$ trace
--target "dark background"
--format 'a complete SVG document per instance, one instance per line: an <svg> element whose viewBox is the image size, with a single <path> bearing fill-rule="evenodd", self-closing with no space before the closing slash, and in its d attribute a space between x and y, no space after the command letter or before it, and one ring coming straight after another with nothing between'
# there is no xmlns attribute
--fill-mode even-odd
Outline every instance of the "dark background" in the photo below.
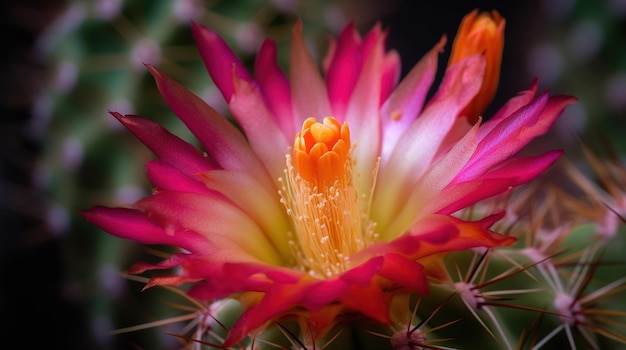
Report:
<svg viewBox="0 0 626 350"><path fill-rule="evenodd" d="M27 0L5 2L0 13L1 32L5 46L0 55L1 97L0 114L0 229L0 310L2 321L0 336L5 344L15 344L19 348L88 349L86 316L79 305L67 297L64 292L65 271L60 254L62 242L50 236L43 219L45 196L32 187L32 168L43 145L25 135L25 126L31 116L32 98L41 84L45 67L33 57L32 46L38 36L55 16L62 1Z"/></svg>

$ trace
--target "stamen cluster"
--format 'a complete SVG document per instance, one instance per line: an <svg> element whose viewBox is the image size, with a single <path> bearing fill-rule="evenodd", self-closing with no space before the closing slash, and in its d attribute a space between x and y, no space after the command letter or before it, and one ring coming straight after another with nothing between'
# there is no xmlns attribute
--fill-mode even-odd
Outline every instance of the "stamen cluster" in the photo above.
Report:
<svg viewBox="0 0 626 350"><path fill-rule="evenodd" d="M310 118L304 122L301 132L296 135L294 142L293 159L287 155L287 165L281 193L282 201L294 223L295 239L290 242L299 265L313 276L324 278L339 274L351 266L350 256L372 243L373 239L372 225L367 223L367 216L359 208L359 193L354 183L350 144L349 129L347 123L341 125L335 118L327 117L321 124Z"/></svg>

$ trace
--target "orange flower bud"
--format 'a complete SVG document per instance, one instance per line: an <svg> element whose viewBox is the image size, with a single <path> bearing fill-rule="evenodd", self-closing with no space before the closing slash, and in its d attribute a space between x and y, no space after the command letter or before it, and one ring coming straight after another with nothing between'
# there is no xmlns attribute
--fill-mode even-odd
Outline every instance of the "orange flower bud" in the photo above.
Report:
<svg viewBox="0 0 626 350"><path fill-rule="evenodd" d="M474 10L463 18L453 44L448 66L458 62L471 55L484 53L486 61L486 67L481 88L477 95L464 110L462 114L469 118L473 124L492 100L498 87L504 39L505 20L497 11L485 12L478 14L478 10Z"/></svg>

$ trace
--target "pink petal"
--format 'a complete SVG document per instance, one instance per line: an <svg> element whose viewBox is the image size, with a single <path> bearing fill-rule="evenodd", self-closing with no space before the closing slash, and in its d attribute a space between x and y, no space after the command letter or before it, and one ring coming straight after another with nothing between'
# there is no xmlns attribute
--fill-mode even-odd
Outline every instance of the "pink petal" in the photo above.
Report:
<svg viewBox="0 0 626 350"><path fill-rule="evenodd" d="M149 162L146 166L147 168L147 175L151 182L153 184L159 189L171 190L181 192L190 192L202 194L208 194L212 192L201 182L199 177L195 178L181 172L167 163L157 160Z"/></svg>
<svg viewBox="0 0 626 350"><path fill-rule="evenodd" d="M236 293L249 291L256 292L267 292L274 288L275 285L290 284L295 286L303 277L304 273L289 269L267 265L252 261L235 262L224 255L223 258L214 259L213 257L202 262L184 265L184 271L187 275L202 277L202 281L193 285L188 294L193 297L203 300L211 300L227 296Z"/></svg>
<svg viewBox="0 0 626 350"><path fill-rule="evenodd" d="M480 131L480 137L481 139L503 120L521 108L529 104L534 98L536 94L538 86L538 81L535 79L528 90L518 93L518 95L510 99L500 108L496 114L484 123Z"/></svg>
<svg viewBox="0 0 626 350"><path fill-rule="evenodd" d="M390 320L389 313L389 305L378 283L373 282L368 286L364 287L356 285L350 285L348 292L341 298L340 303L382 324L389 324Z"/></svg>
<svg viewBox="0 0 626 350"><path fill-rule="evenodd" d="M459 182L475 178L498 162L511 156L519 151L524 144L519 136L523 129L535 125L545 106L548 100L548 96L545 92L529 104L521 108L498 124L481 141L472 159L467 165L465 169L459 176L457 180Z"/></svg>
<svg viewBox="0 0 626 350"><path fill-rule="evenodd" d="M319 282L309 287L306 293L303 301L307 308L314 310L318 310L324 306L335 302L341 298L347 291L349 287L349 283L337 277L333 277Z"/></svg>
<svg viewBox="0 0 626 350"><path fill-rule="evenodd" d="M259 178L265 180L268 186L273 186L273 180L267 177L263 166L252 150L246 139L236 127L198 97L176 82L160 72L152 66L147 67L154 77L161 94L172 111L181 119L220 166L225 169L239 170L257 174Z"/></svg>
<svg viewBox="0 0 626 350"><path fill-rule="evenodd" d="M510 116L504 119L489 132L480 142L475 154L455 181L460 182L466 181L477 177L498 163L509 158L518 152L533 139L547 132L564 108L575 100L571 97L563 96L555 96L549 97L545 92L529 104L521 108Z"/></svg>
<svg viewBox="0 0 626 350"><path fill-rule="evenodd" d="M291 252L286 234L290 229L289 225L290 219L286 216L286 212L280 202L279 196L275 190L269 190L264 188L256 181L255 177L249 174L240 172L223 170L225 171L212 171L201 175L207 188L215 191L221 193L249 215L260 227L263 233L272 244L277 251L286 259L291 255ZM263 206L258 204L263 202Z"/></svg>
<svg viewBox="0 0 626 350"><path fill-rule="evenodd" d="M233 74L241 79L251 82L253 81L245 67L221 37L214 32L202 25L194 21L192 24L192 32L193 36L206 67L214 82L226 100L229 101L233 93L233 81L232 83Z"/></svg>
<svg viewBox="0 0 626 350"><path fill-rule="evenodd" d="M357 285L361 287L367 287L371 283L372 279L378 272L382 266L384 261L383 257L379 257L372 258L361 264L355 267L351 268L347 271L340 275L340 279L352 285Z"/></svg>
<svg viewBox="0 0 626 350"><path fill-rule="evenodd" d="M116 236L146 244L157 244L168 245L182 248L198 254L208 253L211 249L210 243L206 238L199 234L191 231L181 231L173 232L167 231L162 227L151 220L143 213L136 210L123 208L111 208L99 206L80 213L88 221L98 226L104 230Z"/></svg>
<svg viewBox="0 0 626 350"><path fill-rule="evenodd" d="M221 264L215 262L210 264L203 258L195 255L185 254L175 254L155 265L143 264L139 263L134 265L128 272L134 274L138 274L150 270L157 270L170 269L176 267L181 267L179 272L175 275L156 276L151 278L142 290L157 286L177 286L188 283L195 283L203 280L205 275L209 275L218 270ZM196 273L199 269L203 273ZM218 288L215 288L217 293Z"/></svg>
<svg viewBox="0 0 626 350"><path fill-rule="evenodd" d="M550 129L566 107L571 104L576 102L577 98L573 96L563 95L552 95L549 99L541 115L534 128L524 131L522 137L527 140L525 144L526 144L536 137L543 135Z"/></svg>
<svg viewBox="0 0 626 350"><path fill-rule="evenodd" d="M272 114L266 107L263 98L256 89L246 81L234 77L235 83L234 91L229 105L230 109L239 125L243 129L249 143L253 151L261 161L270 177L275 180L275 185L279 187L278 178L284 175L283 173L285 166L285 156L288 152L288 148L294 135L290 135L289 143L285 136L273 120Z"/></svg>
<svg viewBox="0 0 626 350"><path fill-rule="evenodd" d="M376 22L374 26L370 30L364 38L361 49L363 57L364 62L370 54L375 50L376 46L383 45L382 50L384 54L384 50L385 52L384 44L386 40L387 32L382 31L380 22Z"/></svg>
<svg viewBox="0 0 626 350"><path fill-rule="evenodd" d="M502 178L511 179L511 186L517 186L528 182L537 177L546 170L563 155L563 151L559 150L553 150L540 155L524 157L514 158L509 159L501 164L499 167L486 173L483 177L488 179L493 178Z"/></svg>
<svg viewBox="0 0 626 350"><path fill-rule="evenodd" d="M471 181L451 184L440 192L437 200L428 204L423 210L428 213L451 214L476 203L481 200L499 194L505 193L512 185L511 179L496 178L486 179L481 178Z"/></svg>
<svg viewBox="0 0 626 350"><path fill-rule="evenodd" d="M504 192L513 187L521 185L535 178L543 172L551 165L562 155L562 151L551 151L539 156L528 157L524 158L515 158L503 163L500 167L481 176L476 180L458 183L456 181L448 187L441 191L437 201L430 202L423 210L427 212L435 212L443 214L451 214L476 203L482 200Z"/></svg>
<svg viewBox="0 0 626 350"><path fill-rule="evenodd" d="M408 74L393 91L389 97L382 106L381 113L383 133L383 142L381 156L386 159L395 145L400 135L415 119L421 111L428 92L434 79L437 67L437 56L442 51L446 41L444 36L437 45L426 54L411 70Z"/></svg>
<svg viewBox="0 0 626 350"><path fill-rule="evenodd" d="M382 71L383 71L381 82L381 93L380 98L381 106L388 98L396 86L400 78L401 74L401 60L399 54L395 51L389 51L385 56L383 63Z"/></svg>
<svg viewBox="0 0 626 350"><path fill-rule="evenodd" d="M154 222L165 228L165 231L174 233L192 231L201 234L215 247L234 252L238 250L265 262L275 265L281 264L276 250L256 223L244 212L229 202L219 197L212 197L190 193L164 191L143 199L136 203L137 207L145 212L148 217Z"/></svg>
<svg viewBox="0 0 626 350"><path fill-rule="evenodd" d="M380 83L382 78L382 65L384 54L384 37L378 32L373 30L374 34L370 33L364 43L364 47L369 43L370 49L364 48L364 52L370 52L365 58L362 69L355 86L346 111L345 119L350 127L351 139L356 146L353 152L353 157L358 160L355 166L356 171L359 175L360 186L363 193L368 193L373 185L373 171L379 158L380 138L380 111L379 113L381 89Z"/></svg>
<svg viewBox="0 0 626 350"><path fill-rule="evenodd" d="M405 189L412 188L433 162L448 133L457 120L461 111L469 101L477 92L480 87L480 78L484 69L484 61L481 56L475 55L461 61L448 69L444 80L448 81L437 99L429 104L420 116L401 136L388 159L383 159L378 176L378 182L386 185L376 187L372 210L373 219L378 223L378 228L383 232L387 229L390 222L401 209L402 205L407 201L409 193Z"/></svg>
<svg viewBox="0 0 626 350"><path fill-rule="evenodd" d="M295 286L291 284L277 284L266 293L260 302L246 310L237 320L235 324L229 332L223 344L225 348L231 347L246 336L258 328L262 326L272 318L285 312L295 306L301 301L306 290L305 288Z"/></svg>
<svg viewBox="0 0 626 350"><path fill-rule="evenodd" d="M337 47L337 39L334 37L328 37L328 45L326 50L326 54L322 60L322 68L325 76L328 76L328 71L332 62L333 58L334 58Z"/></svg>
<svg viewBox="0 0 626 350"><path fill-rule="evenodd" d="M156 122L150 120L142 117L131 115L125 115L115 112L110 113L117 119L143 143L158 157L163 161L171 165L189 175L191 175L216 168L218 166L211 159L207 157L197 148L176 136L172 134Z"/></svg>
<svg viewBox="0 0 626 350"><path fill-rule="evenodd" d="M408 259L415 260L435 254L478 247L493 247L512 244L516 241L513 237L504 236L488 230L488 226L503 217L504 213L499 214L484 219L480 221L470 222L446 215L433 214L418 221L410 231L389 242L375 244L366 248L357 254L357 258L364 256L373 255L398 254Z"/></svg>
<svg viewBox="0 0 626 350"><path fill-rule="evenodd" d="M307 49L302 33L302 21L297 21L294 26L290 54L290 75L291 93L294 112L294 123L296 130L300 129L305 119L311 117L322 118L328 116L331 112L330 104L325 84L321 76L318 68Z"/></svg>
<svg viewBox="0 0 626 350"><path fill-rule="evenodd" d="M439 92L439 98L430 101L428 106L420 116L405 132L401 137L392 156L397 158L392 165L390 160L389 168L395 173L403 167L411 170L411 177L415 179L422 175L432 162L443 140L458 117L459 113L480 88L480 77L484 68L484 62L480 56L473 56L460 62L449 69L444 78L448 83ZM403 165L398 164L399 160ZM444 89L446 93L442 93Z"/></svg>
<svg viewBox="0 0 626 350"><path fill-rule="evenodd" d="M197 281L197 279L181 275L169 275L167 276L163 276L151 277L150 279L142 289L144 291L150 288L157 286L180 286L180 285Z"/></svg>
<svg viewBox="0 0 626 350"><path fill-rule="evenodd" d="M343 29L336 42L335 49L326 74L326 81L330 103L332 107L333 115L342 120L355 84L361 72L361 66L363 58L360 49L361 38L355 30L352 22Z"/></svg>
<svg viewBox="0 0 626 350"><path fill-rule="evenodd" d="M481 200L488 198L503 192L512 187L521 185L530 181L538 176L554 163L564 152L556 150L538 156L534 156L510 159L504 162L497 168L482 175L476 180L459 183L455 181L447 188L442 191L438 197L440 200L430 202L424 211L450 214L474 204Z"/></svg>
<svg viewBox="0 0 626 350"><path fill-rule="evenodd" d="M405 232L418 218L434 213L424 208L433 208L434 204L441 200L441 191L448 186L457 174L471 157L477 145L476 137L479 129L478 122L463 138L428 170L412 189L408 190L409 195L406 203L403 203L400 210L386 230L381 232L381 237L385 240L390 240Z"/></svg>
<svg viewBox="0 0 626 350"><path fill-rule="evenodd" d="M208 262L206 265L207 269L203 272L201 281L193 284L187 293L191 297L200 300L214 300L227 297L233 294L249 291L260 291L271 290L273 283L269 280L261 280L248 277L242 277L235 274L230 274L225 270L227 265L230 269L236 264L221 264L213 263L211 266Z"/></svg>
<svg viewBox="0 0 626 350"><path fill-rule="evenodd" d="M442 215L434 215L421 222L413 229L411 233L420 239L424 246L422 249L427 250L433 249L436 253L462 250L479 247L490 248L513 244L518 240L514 237L506 236L489 230L489 227L504 217L505 213L500 211L476 221L465 221L452 216ZM450 235L441 234L435 230L431 230L427 233L422 233L422 225L435 227L439 225L442 231L447 231Z"/></svg>
<svg viewBox="0 0 626 350"><path fill-rule="evenodd" d="M132 267L127 270L128 273L133 274L139 274L143 273L147 271L158 270L170 269L181 265L183 261L190 259L195 259L197 256L187 253L176 253L171 255L167 258L163 260L156 264L152 264L143 262L139 262L135 263Z"/></svg>
<svg viewBox="0 0 626 350"><path fill-rule="evenodd" d="M380 64L381 74L379 84L379 89L381 93L378 99L380 102L379 108L382 103L389 95L397 83L400 76L400 58L397 52L394 51L386 52L386 43L388 31L381 29L381 23L378 21L365 37L361 46L362 57L362 62L366 62L371 55L379 51L381 55Z"/></svg>
<svg viewBox="0 0 626 350"><path fill-rule="evenodd" d="M396 284L410 289L421 294L428 294L428 286L424 272L424 268L421 264L397 254L389 253L391 254L385 254L383 264L379 272L379 275L390 280Z"/></svg>
<svg viewBox="0 0 626 350"><path fill-rule="evenodd" d="M482 84L486 63L483 55L477 54L468 57L452 65L447 68L442 81L437 91L428 103L429 105L436 103L441 99L446 99L450 94L455 92L458 88L459 82L473 88L461 91L461 93L456 92L460 101L456 103L466 106L476 95ZM478 86L477 90L474 86Z"/></svg>
<svg viewBox="0 0 626 350"><path fill-rule="evenodd" d="M285 268L275 268L269 265L262 264L248 256L240 253L235 254L221 249L215 249L210 254L198 255L183 253L174 254L157 264L136 263L129 269L127 273L138 274L148 271L168 269L179 267L179 272L173 276L160 276L151 278L143 290L158 285L164 285L177 286L185 283L196 282L187 293L192 297L204 300L212 300L245 291L268 291L274 283L272 279L264 276L272 276L277 281L295 283L301 278L302 274ZM282 271L271 271L280 269Z"/></svg>
<svg viewBox="0 0 626 350"><path fill-rule="evenodd" d="M261 47L255 62L255 77L264 97L265 103L270 109L275 122L279 127L285 136L290 138L294 136L296 132L294 127L290 88L288 79L278 66L276 60L276 45L274 41L270 40L266 40Z"/></svg>

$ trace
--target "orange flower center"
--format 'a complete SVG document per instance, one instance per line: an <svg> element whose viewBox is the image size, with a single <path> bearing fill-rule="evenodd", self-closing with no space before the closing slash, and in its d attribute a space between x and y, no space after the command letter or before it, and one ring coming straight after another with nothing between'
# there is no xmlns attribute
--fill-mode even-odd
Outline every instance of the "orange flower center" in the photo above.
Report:
<svg viewBox="0 0 626 350"><path fill-rule="evenodd" d="M290 243L299 266L314 276L320 278L330 277L346 270L351 265L350 256L371 243L374 237L373 226L359 208L359 194L353 180L353 171L349 128L346 122L342 124L332 117L325 117L322 124L310 117L303 123L302 130L294 137L293 158L287 154L287 166L284 179L280 179L282 183L281 199L293 221L294 231Z"/></svg>
<svg viewBox="0 0 626 350"><path fill-rule="evenodd" d="M293 156L296 169L302 178L318 186L324 186L331 185L344 173L345 163L349 160L350 140L349 129L347 123L341 125L335 118L327 117L323 119L323 124L316 122L315 118L309 118L303 123L302 131L297 134L294 140Z"/></svg>

